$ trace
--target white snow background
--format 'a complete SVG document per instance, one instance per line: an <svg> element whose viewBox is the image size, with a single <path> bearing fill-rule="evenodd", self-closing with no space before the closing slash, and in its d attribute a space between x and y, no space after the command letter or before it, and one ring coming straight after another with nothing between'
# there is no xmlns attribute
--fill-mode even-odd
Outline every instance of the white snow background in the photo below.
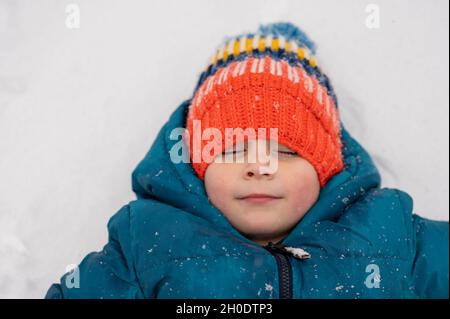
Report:
<svg viewBox="0 0 450 319"><path fill-rule="evenodd" d="M449 5L447 0L342 0L338 1L260 0L131 1L81 0L67 1L46 0L32 1L0 0L0 298L42 298L52 282L57 282L69 264L77 264L89 252L101 249L107 238L106 225L109 218L123 205L134 198L131 188L131 172L147 151L164 122L178 105L191 94L200 73L216 47L225 36L255 30L260 22L291 21L304 29L317 45L319 63L331 79L338 97L343 120L348 129L372 155L382 174L383 186L400 188L412 195L416 214L448 221L449 199L449 77ZM366 25L366 5L376 3L380 9L380 29L369 29ZM66 5L76 3L80 9L80 29L66 28Z"/></svg>

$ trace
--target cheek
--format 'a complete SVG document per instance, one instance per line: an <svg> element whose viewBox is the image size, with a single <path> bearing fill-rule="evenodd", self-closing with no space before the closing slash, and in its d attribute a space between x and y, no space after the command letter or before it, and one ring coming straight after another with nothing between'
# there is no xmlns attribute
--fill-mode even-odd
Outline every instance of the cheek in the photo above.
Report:
<svg viewBox="0 0 450 319"><path fill-rule="evenodd" d="M214 205L218 206L222 206L225 199L232 195L232 184L231 180L232 172L224 167L220 164L213 164L215 163L209 165L206 171L204 180L205 186L206 191L208 196Z"/></svg>
<svg viewBox="0 0 450 319"><path fill-rule="evenodd" d="M286 175L286 181L285 185L289 196L291 201L291 204L302 211L307 210L315 203L319 195L320 191L320 186L318 178L316 173L312 166L303 164L291 169L289 174Z"/></svg>

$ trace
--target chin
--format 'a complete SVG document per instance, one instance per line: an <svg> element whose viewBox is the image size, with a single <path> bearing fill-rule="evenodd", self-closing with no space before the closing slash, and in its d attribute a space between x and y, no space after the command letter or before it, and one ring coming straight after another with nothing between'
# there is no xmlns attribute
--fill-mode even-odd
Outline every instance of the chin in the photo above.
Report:
<svg viewBox="0 0 450 319"><path fill-rule="evenodd" d="M274 238L282 237L279 235L282 235L281 234L277 232L273 232L263 233L260 232L256 233L243 233L244 236L249 239L256 242L261 243L267 243L270 241L274 242Z"/></svg>
<svg viewBox="0 0 450 319"><path fill-rule="evenodd" d="M240 228L240 231L250 238L270 238L279 235L281 232L279 227L274 220L270 220L258 221L251 221L253 222L246 221L245 226Z"/></svg>

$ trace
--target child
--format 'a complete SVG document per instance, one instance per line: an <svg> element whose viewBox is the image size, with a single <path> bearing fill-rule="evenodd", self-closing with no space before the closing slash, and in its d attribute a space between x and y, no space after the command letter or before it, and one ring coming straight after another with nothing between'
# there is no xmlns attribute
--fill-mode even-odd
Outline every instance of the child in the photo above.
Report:
<svg viewBox="0 0 450 319"><path fill-rule="evenodd" d="M412 214L413 202L411 196L400 190L380 187L380 175L366 150L346 131L339 119L337 99L329 80L316 63L314 45L302 31L290 23L277 23L260 26L258 32L229 39L217 52L200 78L192 98L185 101L178 107L161 130L150 150L132 174L132 185L138 199L122 207L108 222L109 240L101 252L94 252L85 257L75 272L67 274L47 292L47 298L440 298L448 298L448 223L433 221ZM230 134L229 128L242 128L247 134ZM74 273L79 275L79 285L70 285ZM250 154L257 152L256 161L250 161Z"/></svg>

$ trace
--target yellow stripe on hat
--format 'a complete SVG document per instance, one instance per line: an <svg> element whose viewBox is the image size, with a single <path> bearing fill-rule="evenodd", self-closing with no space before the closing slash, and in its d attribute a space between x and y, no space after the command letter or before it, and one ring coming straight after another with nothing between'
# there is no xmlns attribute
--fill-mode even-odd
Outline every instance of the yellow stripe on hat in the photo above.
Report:
<svg viewBox="0 0 450 319"><path fill-rule="evenodd" d="M228 52L228 45L226 44L223 49L222 60L222 61L226 61L228 57L229 53Z"/></svg>
<svg viewBox="0 0 450 319"><path fill-rule="evenodd" d="M309 60L309 63L312 67L316 67L317 66L317 62L315 58L314 57L310 57L312 58Z"/></svg>
<svg viewBox="0 0 450 319"><path fill-rule="evenodd" d="M251 53L252 51L252 45L253 39L251 38L246 38L245 45L245 50L247 53Z"/></svg>
<svg viewBox="0 0 450 319"><path fill-rule="evenodd" d="M234 41L233 50L233 54L236 58L240 53L240 41L239 39L235 39Z"/></svg>
<svg viewBox="0 0 450 319"><path fill-rule="evenodd" d="M274 51L278 51L279 49L279 40L278 38L274 38L272 41L272 50Z"/></svg>
<svg viewBox="0 0 450 319"><path fill-rule="evenodd" d="M286 41L285 46L286 53L287 52L291 52L292 50L292 45L290 41Z"/></svg>
<svg viewBox="0 0 450 319"><path fill-rule="evenodd" d="M299 58L299 59L303 60L305 57L305 53L304 49L300 48L298 48L297 50L297 54Z"/></svg>
<svg viewBox="0 0 450 319"><path fill-rule="evenodd" d="M265 49L265 37L260 37L258 45L258 48L259 52L263 52Z"/></svg>

